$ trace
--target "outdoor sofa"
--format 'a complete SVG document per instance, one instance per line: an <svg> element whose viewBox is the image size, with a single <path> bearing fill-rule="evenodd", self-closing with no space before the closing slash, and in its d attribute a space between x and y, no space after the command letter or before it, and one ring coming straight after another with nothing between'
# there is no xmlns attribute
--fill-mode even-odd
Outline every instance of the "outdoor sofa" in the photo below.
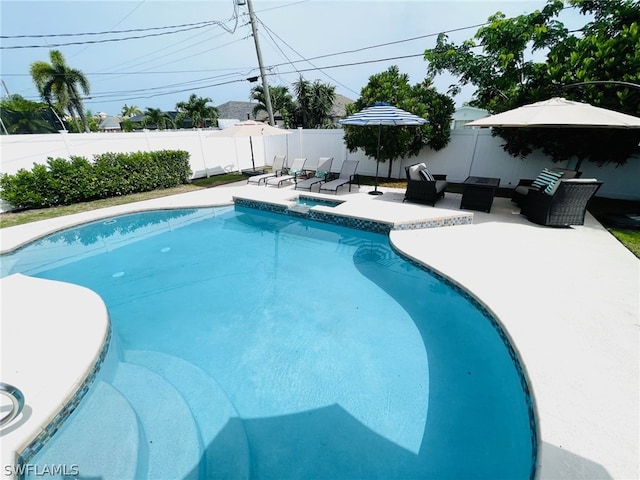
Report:
<svg viewBox="0 0 640 480"><path fill-rule="evenodd" d="M550 182L554 182L559 179L567 179L580 178L583 172L559 168L553 168L551 169L545 169L540 173L536 179L520 179L518 185L514 188L511 201L519 206L522 206L524 199L530 191L537 191L544 190Z"/></svg>
<svg viewBox="0 0 640 480"><path fill-rule="evenodd" d="M594 179L559 179L548 192L544 190L533 190L528 192L523 201L521 212L529 221L546 226L556 226L583 225L588 202L595 194L604 182Z"/></svg>
<svg viewBox="0 0 640 480"><path fill-rule="evenodd" d="M446 174L431 174L424 163L418 163L405 168L407 179L407 186L404 199L406 201L429 204L434 206L436 201L444 197L445 191L448 186L446 179Z"/></svg>

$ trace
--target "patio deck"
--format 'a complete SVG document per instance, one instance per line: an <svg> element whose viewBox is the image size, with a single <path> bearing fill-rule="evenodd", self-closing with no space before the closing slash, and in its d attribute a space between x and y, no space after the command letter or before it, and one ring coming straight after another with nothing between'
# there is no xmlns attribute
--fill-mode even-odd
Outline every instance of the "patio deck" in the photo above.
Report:
<svg viewBox="0 0 640 480"><path fill-rule="evenodd" d="M561 229L542 227L528 222L508 199L496 198L491 213L473 212L473 224L433 228L391 231L390 240L398 250L458 283L483 303L498 319L508 332L529 376L536 401L540 432L539 479L607 478L624 479L640 478L640 436L639 326L640 322L640 261L611 235L589 214L583 226ZM233 196L258 197L270 201L284 201L298 194L290 188L276 188L237 185L208 189L3 229L0 252L10 251L34 238L77 224L124 213L153 209L207 206L231 203ZM386 194L376 197L365 194L371 187L356 188L352 191L326 197L350 201L340 206L348 215L381 220L423 221L449 215L466 215L471 212L459 211L460 195L449 194L434 207L402 203L403 191L381 188ZM21 318L20 302L13 302L10 309L3 301L2 329ZM51 345L53 340L32 334L21 340L30 351L39 352L39 343ZM2 335L2 373L11 368L12 359L7 344L16 340ZM40 379L22 377L18 386L26 392ZM3 465L7 465L10 446L3 437ZM63 373L58 380L73 385L77 378L65 378ZM30 298L42 298L43 293L31 290ZM36 365L43 361L35 354L30 357Z"/></svg>

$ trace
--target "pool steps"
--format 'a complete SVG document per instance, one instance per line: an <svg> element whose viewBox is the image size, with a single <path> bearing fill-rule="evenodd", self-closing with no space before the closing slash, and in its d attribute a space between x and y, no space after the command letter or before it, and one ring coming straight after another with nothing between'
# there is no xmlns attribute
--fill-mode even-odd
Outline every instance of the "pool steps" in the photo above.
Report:
<svg viewBox="0 0 640 480"><path fill-rule="evenodd" d="M113 386L101 380L97 380L79 406L67 419L64 426L56 435L55 440L48 442L30 463L43 467L47 465L65 465L69 471L76 465L82 478L99 478L103 480L124 480L141 478L142 473L138 468L138 450L141 445L141 433L136 414L131 405ZM34 475L25 475L26 480L34 480L41 477ZM57 476L46 476L46 478L64 479L69 477Z"/></svg>
<svg viewBox="0 0 640 480"><path fill-rule="evenodd" d="M155 351L138 351L125 352L125 361L144 366L159 374L178 389L182 393L199 428L199 433L202 444L206 446L203 458L201 462L202 478L249 478L249 446L242 422L230 422L231 419L240 417L238 413L222 388L212 377L195 365L178 357ZM215 442L223 430L225 442Z"/></svg>
<svg viewBox="0 0 640 480"><path fill-rule="evenodd" d="M193 471L198 464L203 448L198 439L197 427L187 404L179 392L169 383L159 375L144 367L123 362L118 367L114 385L132 405L137 414L143 429L146 448L140 449L139 460L148 465L144 478L198 478L197 471ZM171 451L171 456L165 453Z"/></svg>
<svg viewBox="0 0 640 480"><path fill-rule="evenodd" d="M98 379L85 400L69 418L54 440L48 443L31 462L37 465L77 465L83 478L97 477L103 480L128 480L164 478L228 478L245 479L250 477L249 445L244 427L233 405L217 382L198 367L180 358L159 352L147 351L120 351L121 360L110 374L109 383ZM139 388L140 384L148 385L144 390Z"/></svg>

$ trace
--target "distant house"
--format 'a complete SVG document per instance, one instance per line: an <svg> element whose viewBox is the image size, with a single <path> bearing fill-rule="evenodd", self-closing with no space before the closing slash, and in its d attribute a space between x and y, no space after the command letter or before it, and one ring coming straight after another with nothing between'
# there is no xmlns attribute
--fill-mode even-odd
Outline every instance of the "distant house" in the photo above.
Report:
<svg viewBox="0 0 640 480"><path fill-rule="evenodd" d="M475 120L489 116L489 112L487 110L466 106L456 109L452 117L451 129L463 129L465 124Z"/></svg>
<svg viewBox="0 0 640 480"><path fill-rule="evenodd" d="M253 115L253 109L259 104L255 102L230 101L216 107L219 113L218 118L220 119L224 119L241 121L249 119L254 119ZM258 116L255 120L261 121L267 118L267 112L260 112Z"/></svg>
<svg viewBox="0 0 640 480"><path fill-rule="evenodd" d="M218 122L220 127L230 124L249 119L253 119L259 121L267 121L268 117L267 112L262 110L254 118L253 110L258 104L254 102L229 101L218 106L219 114ZM340 94L336 94L334 104L329 115L332 122L335 122L346 115L346 106L354 101ZM284 120L277 110L274 114L274 119L277 126L284 126Z"/></svg>
<svg viewBox="0 0 640 480"><path fill-rule="evenodd" d="M335 122L340 119L346 117L346 106L354 102L354 100L340 94L336 94L336 97L330 115L332 122Z"/></svg>
<svg viewBox="0 0 640 480"><path fill-rule="evenodd" d="M98 125L98 131L105 132L117 132L122 131L121 124L119 123L123 120L120 117L103 114L99 114L100 119Z"/></svg>

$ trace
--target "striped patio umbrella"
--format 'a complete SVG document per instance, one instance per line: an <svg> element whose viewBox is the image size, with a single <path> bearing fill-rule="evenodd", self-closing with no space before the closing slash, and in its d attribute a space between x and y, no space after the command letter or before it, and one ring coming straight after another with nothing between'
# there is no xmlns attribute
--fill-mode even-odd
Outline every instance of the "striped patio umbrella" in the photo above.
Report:
<svg viewBox="0 0 640 480"><path fill-rule="evenodd" d="M425 124L428 120L391 105L385 102L379 102L337 122L343 125L367 126L378 125L378 139L376 165L375 188L368 194L381 196L382 192L378 191L378 176L380 149L380 142L381 126L385 125L390 126L416 126Z"/></svg>

